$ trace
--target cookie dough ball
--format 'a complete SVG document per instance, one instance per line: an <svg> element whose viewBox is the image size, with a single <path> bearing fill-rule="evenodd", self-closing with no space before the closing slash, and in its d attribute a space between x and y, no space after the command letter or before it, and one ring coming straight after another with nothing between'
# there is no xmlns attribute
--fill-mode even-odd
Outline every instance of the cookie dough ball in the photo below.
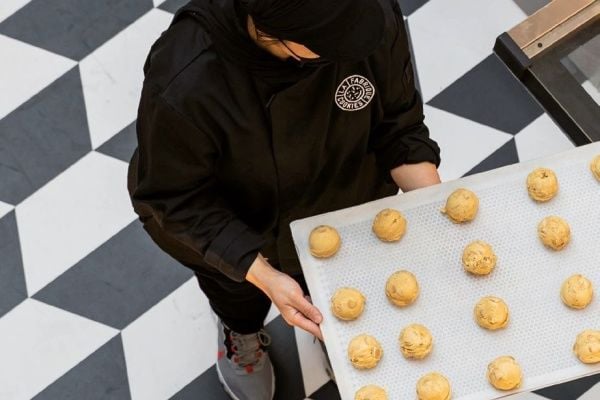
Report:
<svg viewBox="0 0 600 400"><path fill-rule="evenodd" d="M561 298L565 305L575 309L582 309L588 306L592 300L593 296L593 287L591 281L579 274L576 274L565 280L561 288Z"/></svg>
<svg viewBox="0 0 600 400"><path fill-rule="evenodd" d="M386 391L382 388L378 386L374 385L368 385L361 388L356 392L355 396L355 400L389 400Z"/></svg>
<svg viewBox="0 0 600 400"><path fill-rule="evenodd" d="M556 216L548 216L541 221L538 226L538 234L540 239L544 245L554 250L561 250L566 247L570 240L571 234L569 224L563 219Z"/></svg>
<svg viewBox="0 0 600 400"><path fill-rule="evenodd" d="M356 289L352 288L339 288L334 294L331 299L331 308L332 312L338 319L345 320L355 320L361 315L364 309L366 299L362 293Z"/></svg>
<svg viewBox="0 0 600 400"><path fill-rule="evenodd" d="M383 355L383 350L379 342L373 337L369 335L363 334L352 339L348 347L348 356L353 366L358 369L370 369L375 367L378 363Z"/></svg>
<svg viewBox="0 0 600 400"><path fill-rule="evenodd" d="M309 239L309 245L311 254L318 258L327 258L336 254L340 247L341 243L340 237L336 229L330 226L324 225L320 225L311 231Z"/></svg>
<svg viewBox="0 0 600 400"><path fill-rule="evenodd" d="M488 243L481 241L474 241L467 246L463 251L462 262L465 270L470 273L477 275L486 275L492 272L496 264L497 257L492 248Z"/></svg>
<svg viewBox="0 0 600 400"><path fill-rule="evenodd" d="M600 331L594 330L585 330L579 334L573 347L573 351L580 360L582 362L588 364L592 364L600 362Z"/></svg>
<svg viewBox="0 0 600 400"><path fill-rule="evenodd" d="M418 324L410 324L401 331L399 338L400 349L405 358L410 359L422 359L431 353L433 345L433 339L431 333L425 326Z"/></svg>
<svg viewBox="0 0 600 400"><path fill-rule="evenodd" d="M521 385L522 377L522 372L520 366L512 356L501 356L488 365L487 378L491 385L500 390L511 390L517 388Z"/></svg>
<svg viewBox="0 0 600 400"><path fill-rule="evenodd" d="M416 277L409 271L402 270L394 273L388 278L385 289L387 298L394 304L400 307L408 306L415 301L419 294L419 286Z"/></svg>
<svg viewBox="0 0 600 400"><path fill-rule="evenodd" d="M489 296L481 299L476 305L474 309L474 317L479 326L485 329L491 330L495 330L503 328L509 323L509 310L507 304L501 299L497 297Z"/></svg>
<svg viewBox="0 0 600 400"><path fill-rule="evenodd" d="M547 168L537 168L528 175L527 180L527 189L530 197L534 200L540 202L545 202L550 200L555 197L559 189L558 179L553 171Z"/></svg>
<svg viewBox="0 0 600 400"><path fill-rule="evenodd" d="M450 400L451 396L451 387L450 383L446 377L438 373L433 372L425 375L418 380L416 389L418 400Z"/></svg>
<svg viewBox="0 0 600 400"><path fill-rule="evenodd" d="M479 205L479 200L475 193L466 189L458 189L451 194L448 198L444 209L442 209L442 213L445 213L454 223L462 223L472 221L475 217L478 211Z"/></svg>
<svg viewBox="0 0 600 400"><path fill-rule="evenodd" d="M372 229L375 234L380 240L388 242L401 240L406 231L407 221L399 211L392 209L384 209L377 214L372 225Z"/></svg>
<svg viewBox="0 0 600 400"><path fill-rule="evenodd" d="M590 168L593 174L598 181L600 181L600 155L597 155L592 161L590 165Z"/></svg>

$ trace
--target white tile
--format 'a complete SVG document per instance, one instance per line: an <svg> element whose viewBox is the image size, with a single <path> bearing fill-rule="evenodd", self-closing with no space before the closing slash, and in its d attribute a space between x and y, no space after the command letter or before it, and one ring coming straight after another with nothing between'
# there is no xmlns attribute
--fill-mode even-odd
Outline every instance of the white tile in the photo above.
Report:
<svg viewBox="0 0 600 400"><path fill-rule="evenodd" d="M217 329L207 299L198 287L196 278L192 278L128 326L122 332L122 337L132 400L142 400L165 399L172 396L215 363L217 351Z"/></svg>
<svg viewBox="0 0 600 400"><path fill-rule="evenodd" d="M0 34L0 53L2 57L0 64L0 94L0 119L4 117L38 92L76 65L75 61Z"/></svg>
<svg viewBox="0 0 600 400"><path fill-rule="evenodd" d="M88 319L32 299L27 299L0 319L0 399L9 399L13 400L30 399L100 347L117 334L118 330Z"/></svg>
<svg viewBox="0 0 600 400"><path fill-rule="evenodd" d="M543 114L531 123L515 136L515 140L520 161L526 161L550 155L571 149L574 145L547 114Z"/></svg>
<svg viewBox="0 0 600 400"><path fill-rule="evenodd" d="M153 9L147 13L85 58L80 63L82 82L92 145L94 149L102 144L129 124L135 119L143 81L143 65L151 45L166 28L174 15L158 9Z"/></svg>
<svg viewBox="0 0 600 400"><path fill-rule="evenodd" d="M32 0L2 0L0 3L0 22L7 18L15 12L24 6Z"/></svg>
<svg viewBox="0 0 600 400"><path fill-rule="evenodd" d="M299 328L294 328L295 337L297 345L301 369L305 391L305 393L310 395L316 391L330 380L325 369L326 357L318 341L314 336Z"/></svg>
<svg viewBox="0 0 600 400"><path fill-rule="evenodd" d="M577 400L596 400L600 399L600 383L598 383L590 389Z"/></svg>
<svg viewBox="0 0 600 400"><path fill-rule="evenodd" d="M14 209L14 206L11 205L0 201L0 219Z"/></svg>
<svg viewBox="0 0 600 400"><path fill-rule="evenodd" d="M136 216L133 211L126 188L126 163L92 151L15 207L26 281L29 297L50 282L134 220Z"/></svg>
<svg viewBox="0 0 600 400"><path fill-rule="evenodd" d="M153 3L154 7L158 7L159 6L167 0L153 0Z"/></svg>
<svg viewBox="0 0 600 400"><path fill-rule="evenodd" d="M469 171L511 139L512 135L503 132L447 112L425 105L425 122L429 129L432 138L437 141L441 149L441 163L439 171L442 180L446 181L459 178Z"/></svg>
<svg viewBox="0 0 600 400"><path fill-rule="evenodd" d="M428 101L434 96L488 56L492 51L497 36L511 28L523 20L526 14L511 0L496 0L492 2L477 0L431 0L410 16L408 20L418 74L424 100Z"/></svg>

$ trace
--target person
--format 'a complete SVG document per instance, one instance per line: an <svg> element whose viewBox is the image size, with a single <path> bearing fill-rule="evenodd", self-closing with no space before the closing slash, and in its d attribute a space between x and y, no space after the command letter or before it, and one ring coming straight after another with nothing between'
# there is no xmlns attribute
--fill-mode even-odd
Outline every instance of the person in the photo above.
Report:
<svg viewBox="0 0 600 400"><path fill-rule="evenodd" d="M273 370L266 348L271 340L262 327L272 302L287 323L321 337L319 325L325 317L309 300L288 224L293 220L363 203L380 198L438 183L439 149L424 123L422 102L414 82L406 29L396 0L193 0L178 11L169 27L152 46L144 66L144 81L136 124L138 144L129 166L128 187L132 203L146 231L161 248L185 266L192 269L218 320L219 352L216 365L220 381L233 399L272 400L275 384Z"/></svg>

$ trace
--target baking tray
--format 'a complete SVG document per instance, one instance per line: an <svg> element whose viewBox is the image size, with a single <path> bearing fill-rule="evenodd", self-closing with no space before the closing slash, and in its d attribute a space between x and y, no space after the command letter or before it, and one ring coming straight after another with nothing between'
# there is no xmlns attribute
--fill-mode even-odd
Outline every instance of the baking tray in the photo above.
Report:
<svg viewBox="0 0 600 400"><path fill-rule="evenodd" d="M294 241L313 302L325 314L321 327L342 399L351 400L358 389L366 384L377 384L387 389L390 400L414 399L416 382L425 373L435 371L443 373L451 381L454 400L498 399L517 392L528 391L599 372L600 365L584 365L572 354L572 346L578 333L585 329L600 329L600 300L596 298L586 309L574 311L561 304L559 293L562 282L572 274L583 273L600 289L600 183L596 181L589 169L590 160L600 152L600 142L549 157L513 165L345 209L295 221L291 225ZM410 362L401 356L397 339L402 328L411 323L422 323L430 329L434 338L434 350L427 359ZM479 328L473 320L472 311L476 302L486 294L504 298L510 309L511 321L506 329L492 332ZM489 362L501 355L513 355L522 366L524 378L520 389L507 392L497 391L487 383L486 369ZM390 274L399 269L410 270L417 276L421 290L418 300L407 308L399 309L389 303L384 293L385 282ZM461 186L473 190L480 199L479 214L473 222L462 225L453 224L440 212L448 195ZM472 240L484 240L492 245L498 257L496 269L487 277L474 277L464 272L461 262L463 248ZM373 370L355 370L346 355L349 340L360 333L369 333L379 340L384 350L383 359ZM363 315L357 321L345 322L337 320L329 311L330 298L336 289L344 286L355 287L365 294L367 302ZM382 243L371 233L373 216L385 207L401 210L408 222L408 231L399 243ZM537 204L528 197L525 185L526 175L537 166L550 167L558 174L560 193L548 203ZM547 215L558 215L569 221L573 240L562 252L546 249L537 238L537 223ZM315 259L308 251L309 232L320 223L336 227L342 238L341 250L331 259Z"/></svg>

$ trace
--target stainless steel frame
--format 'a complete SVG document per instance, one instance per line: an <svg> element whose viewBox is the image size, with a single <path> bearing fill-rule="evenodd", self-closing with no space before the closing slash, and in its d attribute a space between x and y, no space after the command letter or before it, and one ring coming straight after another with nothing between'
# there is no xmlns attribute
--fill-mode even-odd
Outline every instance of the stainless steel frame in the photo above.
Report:
<svg viewBox="0 0 600 400"><path fill-rule="evenodd" d="M600 35L600 0L554 0L518 25L498 37L494 50L510 69L529 89L575 143L579 145L600 140L600 107L568 72L560 61L577 47L594 37Z"/></svg>

